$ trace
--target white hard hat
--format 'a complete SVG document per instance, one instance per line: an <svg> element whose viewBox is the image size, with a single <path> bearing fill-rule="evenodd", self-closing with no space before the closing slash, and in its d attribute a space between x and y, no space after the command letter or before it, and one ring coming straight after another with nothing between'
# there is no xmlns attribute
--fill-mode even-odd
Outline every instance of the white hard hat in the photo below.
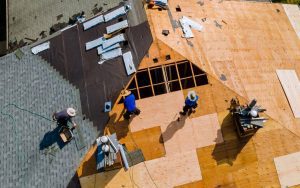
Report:
<svg viewBox="0 0 300 188"><path fill-rule="evenodd" d="M107 136L102 136L100 139L101 142L105 144L106 142L107 144L108 140Z"/></svg>
<svg viewBox="0 0 300 188"><path fill-rule="evenodd" d="M72 117L76 115L76 112L74 108L67 108L67 114Z"/></svg>
<svg viewBox="0 0 300 188"><path fill-rule="evenodd" d="M110 149L108 145L107 144L103 144L105 145L102 145L102 151L107 152L109 152L109 148Z"/></svg>
<svg viewBox="0 0 300 188"><path fill-rule="evenodd" d="M257 110L252 110L251 109L250 114L252 117L257 117L258 113Z"/></svg>

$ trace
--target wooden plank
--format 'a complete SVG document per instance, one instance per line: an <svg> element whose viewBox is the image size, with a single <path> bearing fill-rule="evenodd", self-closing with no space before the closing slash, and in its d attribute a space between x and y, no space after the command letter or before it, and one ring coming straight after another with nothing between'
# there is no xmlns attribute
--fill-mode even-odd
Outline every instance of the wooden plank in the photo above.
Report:
<svg viewBox="0 0 300 188"><path fill-rule="evenodd" d="M288 17L290 22L294 29L299 39L300 39L300 11L299 6L296 5L286 4L281 5L284 7L285 12Z"/></svg>
<svg viewBox="0 0 300 188"><path fill-rule="evenodd" d="M282 187L287 187L294 186L300 184L300 162L299 160L300 156L300 152L296 152L291 154L282 156L275 158L274 159L274 160L279 178L281 186Z"/></svg>
<svg viewBox="0 0 300 188"><path fill-rule="evenodd" d="M276 70L277 75L283 88L286 95L288 101L295 117L298 118L300 118L300 83L296 73L295 70Z"/></svg>

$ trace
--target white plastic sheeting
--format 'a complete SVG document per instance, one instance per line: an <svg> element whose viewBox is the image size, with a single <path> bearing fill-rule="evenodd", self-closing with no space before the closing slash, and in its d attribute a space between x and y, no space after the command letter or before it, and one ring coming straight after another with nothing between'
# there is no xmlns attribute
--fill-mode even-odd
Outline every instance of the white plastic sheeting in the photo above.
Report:
<svg viewBox="0 0 300 188"><path fill-rule="evenodd" d="M185 39L186 38L193 38L194 36L192 31L191 28L196 30L201 31L203 30L203 26L192 20L191 19L184 16L180 19L179 20L180 24L181 24Z"/></svg>
<svg viewBox="0 0 300 188"><path fill-rule="evenodd" d="M119 22L115 24L111 25L107 27L106 26L107 34L108 34L112 33L121 29L127 28L128 26L128 21L126 20Z"/></svg>
<svg viewBox="0 0 300 188"><path fill-rule="evenodd" d="M94 18L83 23L84 30L86 30L94 26L103 22L104 22L104 18L103 15L99 15L101 16L98 16Z"/></svg>
<svg viewBox="0 0 300 188"><path fill-rule="evenodd" d="M111 50L102 54L101 57L100 61L97 63L100 65L104 63L105 61L110 60L122 55L122 51L121 48L117 48L113 50Z"/></svg>
<svg viewBox="0 0 300 188"><path fill-rule="evenodd" d="M32 48L31 50L33 54L38 54L38 53L50 48L50 41L43 43Z"/></svg>
<svg viewBox="0 0 300 188"><path fill-rule="evenodd" d="M126 8L123 6L111 12L104 15L104 19L106 23L107 22L113 19L122 15L126 14Z"/></svg>
<svg viewBox="0 0 300 188"><path fill-rule="evenodd" d="M94 40L86 43L86 50L89 50L101 45L104 43L105 39L104 37L100 37L100 38Z"/></svg>
<svg viewBox="0 0 300 188"><path fill-rule="evenodd" d="M131 51L127 52L123 54L123 59L125 66L127 74L127 75L131 75L132 73L136 72L136 70L135 66L133 62L133 59Z"/></svg>
<svg viewBox="0 0 300 188"><path fill-rule="evenodd" d="M100 55L111 50L115 49L120 47L120 44L118 43L115 44L107 48L103 49L103 48L104 47L100 46L97 48L98 54L99 55Z"/></svg>
<svg viewBox="0 0 300 188"><path fill-rule="evenodd" d="M125 39L124 34L120 34L116 36L104 41L102 45L103 45L103 49L108 48L108 47L120 42L125 41Z"/></svg>

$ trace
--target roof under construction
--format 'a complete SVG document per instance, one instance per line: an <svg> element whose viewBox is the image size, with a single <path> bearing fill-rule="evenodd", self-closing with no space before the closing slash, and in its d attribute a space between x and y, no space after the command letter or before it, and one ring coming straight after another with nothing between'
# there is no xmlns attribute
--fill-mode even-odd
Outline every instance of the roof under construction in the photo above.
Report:
<svg viewBox="0 0 300 188"><path fill-rule="evenodd" d="M5 74L1 74L1 90L5 91L1 101L1 152L0 158L6 168L0 172L6 187L37 186L66 186L77 169L77 174L81 187L235 187L291 187L300 185L299 159L300 155L300 92L298 76L300 73L300 10L298 6L262 2L194 0L170 0L167 7L162 4L149 6L138 1L129 0L102 14L98 14L83 23L78 23L56 33L52 36L31 46L38 50L37 55L29 54L29 47L0 59L0 63ZM47 118L51 113L66 104L79 110L78 124L82 127L81 139L76 139L63 147L58 146L59 152L52 157L52 147L38 148L46 131L55 129L54 124L46 130ZM249 104L255 98L257 103L256 109L267 109L261 111L261 117L264 121L264 126L248 136L242 138L238 133L235 120L232 114L232 101L233 97L241 104ZM129 170L123 169L124 163L117 156L118 164L99 170L98 165L99 146L95 139L102 135L115 135L129 158ZM124 87L135 95L137 106L142 112L137 116L133 116L129 121L124 119L124 104L120 92ZM187 94L193 89L199 97L198 106L191 115L181 116L179 113L184 105ZM132 62L137 71L128 75L128 61L125 57L129 51L132 55ZM108 45L114 53L105 54L104 42ZM43 164L42 150L50 155ZM106 110L107 101L113 105L112 110ZM243 111L251 105L240 105ZM83 150L78 143L86 143ZM108 14L114 14L113 19L109 20ZM10 163L14 167L7 171ZM115 37L117 42L109 42ZM72 93L75 97L70 97L67 93ZM22 127L17 126L23 120ZM32 96L31 91L38 93Z"/></svg>
<svg viewBox="0 0 300 188"><path fill-rule="evenodd" d="M132 167L128 171L116 170L98 173L93 166L95 147L91 150L78 170L82 187L96 186L103 187L131 186L135 187L216 187L220 186L241 187L267 187L292 186L300 184L297 158L300 154L299 122L295 116L292 102L298 104L296 98L290 99L286 93L292 92L294 97L300 97L292 88L296 87L298 80L290 80L290 91L285 89L277 74L282 69L294 69L298 75L300 56L299 25L300 11L298 6L255 2L219 1L185 1L173 0L168 2L169 11L158 8L146 9L154 41L150 48L148 56L144 58L137 73L127 87L139 98L137 105L142 113L128 122L122 118L123 103L116 104L110 114L110 120L106 129L107 134L116 133L120 142L131 152L141 148L145 161ZM241 104L248 104L254 97L260 106L268 110L262 115L268 119L263 129L259 129L253 136L238 138L232 117L229 112L230 102L233 97L238 97ZM195 90L200 98L196 112L177 121L187 93L191 89ZM185 38L178 21L184 16L203 26L200 32L192 29L194 38ZM159 77L161 71L164 76Z"/></svg>

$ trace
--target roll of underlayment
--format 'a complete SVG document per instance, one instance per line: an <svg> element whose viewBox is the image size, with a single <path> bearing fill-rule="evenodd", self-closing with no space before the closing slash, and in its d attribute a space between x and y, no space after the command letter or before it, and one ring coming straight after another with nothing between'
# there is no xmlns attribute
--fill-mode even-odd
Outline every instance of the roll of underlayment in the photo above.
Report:
<svg viewBox="0 0 300 188"><path fill-rule="evenodd" d="M120 144L118 145L119 149L119 152L120 150L122 160L124 165L125 171L129 169L128 161L127 160L123 146Z"/></svg>

